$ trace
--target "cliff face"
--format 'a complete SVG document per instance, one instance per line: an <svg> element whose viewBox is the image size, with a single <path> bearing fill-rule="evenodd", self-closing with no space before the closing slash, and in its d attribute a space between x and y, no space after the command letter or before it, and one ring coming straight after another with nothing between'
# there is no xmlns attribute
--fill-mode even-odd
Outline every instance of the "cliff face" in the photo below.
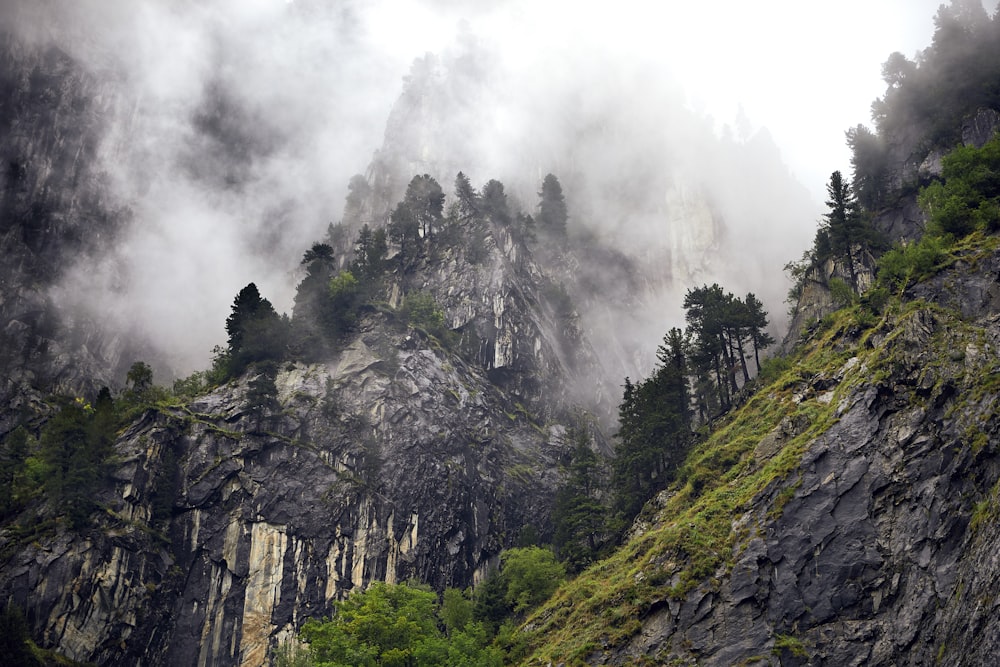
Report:
<svg viewBox="0 0 1000 667"><path fill-rule="evenodd" d="M74 659L110 664L260 665L276 642L296 631L305 618L330 612L329 602L373 580L402 581L413 577L438 587L470 585L502 548L513 544L522 526L531 525L545 532L565 427L540 421L502 395L483 373L416 331L395 331L375 314L345 348L327 363L285 366L276 376L277 404L262 410L254 401L249 376L186 405L149 411L119 436L114 484L98 499L107 509L83 535L58 530L25 544L7 529L1 541L9 557L0 575L0 590L24 608L45 645L55 646Z"/></svg>
<svg viewBox="0 0 1000 667"><path fill-rule="evenodd" d="M72 264L103 248L123 226L129 215L126 207L111 196L106 175L100 169L102 151L112 149L104 143L108 121L127 103L118 94L114 79L88 74L59 49L28 46L5 33L0 36L0 203L0 252L4 256L0 276L0 432L8 431L19 414L46 391L82 392L115 378L125 348L122 338L76 312L71 301L59 302L51 290Z"/></svg>
<svg viewBox="0 0 1000 667"><path fill-rule="evenodd" d="M923 233L926 217L917 204L917 190L941 176L942 159L952 147L933 146L927 137L928 131L917 124L904 126L886 138L886 160L885 189L892 194L892 199L884 210L877 212L873 219L873 225L893 241L917 239ZM1000 112L990 108L981 108L961 120L961 143L968 146L982 147L1000 127Z"/></svg>
<svg viewBox="0 0 1000 667"><path fill-rule="evenodd" d="M644 656L657 664L974 665L990 663L1000 648L1000 626L997 621L998 488L1000 484L1000 427L995 390L1000 354L1000 252L968 248L954 266L907 290L902 306L886 312L877 323L860 324L845 316L814 335L791 372L763 389L688 460L695 470L727 457L718 485L692 477L648 506L622 559L606 571L583 575L579 587L610 588L608 608L631 600L634 625L606 625L602 650L562 646L576 631L599 647L602 640L586 633L586 614L561 611L559 598L527 625L550 630L533 657L553 660L576 654L598 664L627 664ZM614 566L626 568L628 578L617 579Z"/></svg>

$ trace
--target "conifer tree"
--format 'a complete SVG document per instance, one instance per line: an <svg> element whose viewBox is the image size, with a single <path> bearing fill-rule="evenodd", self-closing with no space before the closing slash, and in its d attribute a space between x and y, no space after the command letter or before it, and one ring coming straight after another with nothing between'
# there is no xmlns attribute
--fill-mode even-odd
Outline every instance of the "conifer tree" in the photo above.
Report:
<svg viewBox="0 0 1000 667"><path fill-rule="evenodd" d="M443 208L445 196L440 186L434 178L427 174L414 176L408 185L404 199L404 203L409 210L418 226L423 237L430 238L441 225L443 218Z"/></svg>
<svg viewBox="0 0 1000 667"><path fill-rule="evenodd" d="M584 429L572 429L568 435L574 444L566 480L557 492L552 517L554 528L553 543L560 560L564 562L570 572L578 572L597 559L607 531L605 516L607 510L597 497L601 487L599 457L592 447Z"/></svg>
<svg viewBox="0 0 1000 667"><path fill-rule="evenodd" d="M557 237L562 238L566 236L567 230L566 226L568 218L567 208L561 186L556 176L550 173L544 177L539 195L540 199L539 205L538 222L540 228Z"/></svg>
<svg viewBox="0 0 1000 667"><path fill-rule="evenodd" d="M620 429L617 435L612 483L616 509L625 517L635 516L648 497L668 484L685 455L690 441L690 418L685 337L679 329L673 328L666 335L657 353L659 364L651 377L635 385L626 377L622 403L619 408Z"/></svg>
<svg viewBox="0 0 1000 667"><path fill-rule="evenodd" d="M469 179L463 172L459 171L456 177L454 186L455 194L458 204L459 219L463 221L479 216L479 201L478 196Z"/></svg>
<svg viewBox="0 0 1000 667"><path fill-rule="evenodd" d="M760 366L759 352L769 347L775 343L774 338L766 331L769 323L763 304L753 293L748 293L744 301L748 317L750 337L753 344L755 366L759 372Z"/></svg>
<svg viewBox="0 0 1000 667"><path fill-rule="evenodd" d="M384 263L387 252L387 236L384 227L373 231L366 223L359 232L358 238L354 244L355 252L355 259L352 265L352 273L358 278L366 282L370 282L382 274L384 267Z"/></svg>
<svg viewBox="0 0 1000 667"><path fill-rule="evenodd" d="M234 301L230 315L226 321L226 329L229 339L227 354L229 375L234 376L243 372L249 364L260 361L283 359L287 343L287 322L277 314L270 302L261 296L255 284L250 283L238 293Z"/></svg>
<svg viewBox="0 0 1000 667"><path fill-rule="evenodd" d="M483 186L482 192L481 203L482 211L489 216L494 223L505 226L509 225L512 218L503 184L499 180L492 179Z"/></svg>

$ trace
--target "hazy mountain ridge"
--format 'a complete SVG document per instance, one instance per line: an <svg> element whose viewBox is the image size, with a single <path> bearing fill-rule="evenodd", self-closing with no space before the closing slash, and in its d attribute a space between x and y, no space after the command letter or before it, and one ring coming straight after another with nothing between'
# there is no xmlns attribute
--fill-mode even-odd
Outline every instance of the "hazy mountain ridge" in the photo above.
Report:
<svg viewBox="0 0 1000 667"><path fill-rule="evenodd" d="M724 201L703 186L659 180L661 164L640 164L650 181L630 182L633 171L587 181L567 158L567 196L574 224L564 244L529 239L522 226L479 217L424 245L409 268L387 271L383 302L365 305L359 323L326 360L278 364L273 401L261 401L256 369L190 401L164 401L139 416L116 437L112 479L97 493L101 509L84 529L72 530L39 498L0 531L0 595L25 608L38 640L77 659L110 664L259 664L308 617L326 614L332 601L375 580L421 579L438 588L471 584L528 527L547 540L553 495L565 472L569 427L583 428L605 450L607 433L579 408L613 414L620 378L648 367L651 346L664 330L660 297L702 277L749 238L767 246L770 231L733 228L726 219L741 198ZM569 584L525 626L522 636L535 664L550 662L867 663L986 662L999 648L995 628L997 433L995 395L999 259L989 244L965 249L936 277L908 288L897 308L862 324L843 314L813 325L793 367L728 419L688 465L677 488L652 500L621 552ZM5 191L5 241L12 253L10 284L22 286L4 331L22 336L9 363L31 382L11 387L4 430L22 421L34 431L53 410L48 391L88 393L119 378L131 359L124 338L93 321L78 328L21 324L29 312L65 315L40 276L78 246L62 242L103 214L101 177L74 166L19 192L13 160ZM464 155L450 146L434 159L442 118L461 95L435 98L431 91L406 91L365 182L371 190L337 249L337 261L347 269L358 222L383 226L412 173L435 172L446 190ZM204 98L196 124L222 152L218 162L199 162L196 148L179 165L228 192L257 184L243 158L272 151L271 145L240 146L245 136L216 122L228 115L225 86ZM34 89L18 74L17 94L64 90L94 116L116 104L113 90L95 93L110 106L89 110L90 79L79 79L68 56L54 52L38 71L62 72ZM718 150L710 163L782 170L767 136ZM420 291L432 296L454 337L435 337L401 317L405 297ZM86 157L100 144L96 137L63 141L57 127L15 147L44 161L52 149ZM513 212L533 213L541 166L508 178ZM56 191L74 201L57 203L55 216L25 217L24 204ZM592 222L616 199L640 202L609 228ZM582 154L627 130L598 125L581 145ZM46 248L33 249L22 222L48 221ZM632 214L670 223L665 226L625 230ZM807 312L817 321L834 308L831 300ZM92 212L72 198L82 192L93 196ZM756 257L747 274L766 269ZM639 243L616 243L633 231ZM46 126L43 113L25 125ZM845 275L832 263L825 277Z"/></svg>

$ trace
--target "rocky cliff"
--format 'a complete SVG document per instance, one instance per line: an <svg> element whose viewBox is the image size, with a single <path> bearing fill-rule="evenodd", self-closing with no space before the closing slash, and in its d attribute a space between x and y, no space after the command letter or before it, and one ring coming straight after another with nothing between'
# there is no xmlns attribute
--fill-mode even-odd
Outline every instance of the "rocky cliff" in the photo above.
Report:
<svg viewBox="0 0 1000 667"><path fill-rule="evenodd" d="M901 302L874 319L842 311L794 357L793 369L762 389L692 454L678 484L647 507L623 553L585 574L527 623L528 636L541 638L527 664L586 661L592 664L733 664L972 665L989 664L1000 648L996 611L998 486L1000 482L1000 435L995 388L1000 366L1000 256L994 238L961 249L949 268L907 290ZM583 590L595 598L583 603Z"/></svg>
<svg viewBox="0 0 1000 667"><path fill-rule="evenodd" d="M118 437L113 485L100 493L101 514L85 532L39 528L29 538L9 524L0 538L5 556L0 590L24 608L44 646L56 646L71 658L106 664L260 665L276 642L296 631L306 617L327 614L331 601L372 580L401 581L414 577L438 587L468 585L482 575L490 561L529 524L545 533L566 427L542 421L500 393L482 370L466 363L417 330L394 330L380 315L370 315L350 342L327 363L284 366L276 376L277 402L264 410L252 401L251 375L186 404L149 410Z"/></svg>
<svg viewBox="0 0 1000 667"><path fill-rule="evenodd" d="M88 73L60 49L27 45L7 33L0 33L0 158L0 251L5 259L0 272L0 430L6 433L27 406L47 391L84 391L111 381L119 372L125 344L119 333L106 331L75 309L71 299L63 299L52 290L75 262L101 251L129 217L127 207L111 195L106 174L100 168L99 154L112 148L105 143L107 121L125 103L113 78Z"/></svg>

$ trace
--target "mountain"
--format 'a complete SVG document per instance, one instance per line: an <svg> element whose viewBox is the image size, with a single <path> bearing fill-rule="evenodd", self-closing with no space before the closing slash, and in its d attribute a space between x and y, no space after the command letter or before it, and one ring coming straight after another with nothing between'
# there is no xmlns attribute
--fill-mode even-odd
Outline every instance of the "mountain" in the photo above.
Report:
<svg viewBox="0 0 1000 667"><path fill-rule="evenodd" d="M110 665L265 665L309 620L330 616L339 602L379 581L487 591L506 550L555 541L560 497L577 478L579 445L608 469L623 378L649 375L655 348L685 290L703 281L735 279L773 304L785 291L770 257L791 243L783 223L812 220L768 133L717 138L709 120L673 102L620 113L646 79L619 80L602 93L591 85L519 96L489 52L472 43L415 62L366 172L351 179L343 215L327 227L332 189L308 157L317 119L299 127L269 106L251 74L234 68L232 34L216 27L210 65L193 73L183 95L161 96L106 44L63 49L47 34L4 33L0 51L2 290L0 588L6 624L17 609L35 643L76 661ZM677 437L691 447L679 469L649 471L658 488L610 556L585 568L498 638L510 661L525 664L984 664L997 653L997 365L1000 252L995 235L981 229L946 246L925 266L886 287L874 250L849 268L837 259L810 265L783 357L761 364L759 378L731 388L734 405ZM996 130L997 110L986 97L930 144L938 119L887 123L876 136L882 168L870 194L874 225L893 239L911 239L922 219L916 192L943 174L949 136L981 147ZM180 378L171 391L151 380L183 376L206 327L219 342L212 368ZM869 291L840 309L830 284L849 275ZM586 489L591 514L607 515L611 491ZM204 296L242 287L230 310ZM459 169L479 180L466 201L457 182ZM525 104L537 113L528 119L510 114ZM307 20L319 5L295 4ZM552 222L552 197L566 208Z"/></svg>
<svg viewBox="0 0 1000 667"><path fill-rule="evenodd" d="M1000 252L995 238L979 238L957 249L934 276L910 287L877 318L846 310L826 318L788 362L787 370L759 387L751 400L727 417L688 458L676 484L649 503L620 552L567 585L525 623L527 664L631 664L645 660L658 664L988 664L998 649L996 613L997 549L996 512L1000 465L996 397Z"/></svg>

